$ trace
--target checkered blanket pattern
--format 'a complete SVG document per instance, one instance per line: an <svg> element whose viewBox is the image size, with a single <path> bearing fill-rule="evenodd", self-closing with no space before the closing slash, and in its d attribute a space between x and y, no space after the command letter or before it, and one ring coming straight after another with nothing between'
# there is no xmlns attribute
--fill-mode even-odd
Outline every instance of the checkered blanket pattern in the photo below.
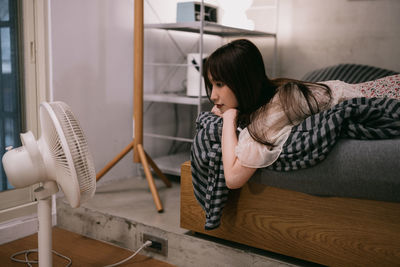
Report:
<svg viewBox="0 0 400 267"><path fill-rule="evenodd" d="M400 135L400 100L386 98L355 98L340 103L332 108L309 117L300 124L294 127L288 139L284 144L282 152L276 162L266 168L277 171L291 171L311 167L325 159L339 138L374 139L392 138ZM196 121L197 131L191 150L191 166L194 191L196 198L206 213L205 230L216 229L220 224L222 210L227 200L229 191L225 183L222 159L221 139L222 131L222 119L209 112L202 112Z"/></svg>

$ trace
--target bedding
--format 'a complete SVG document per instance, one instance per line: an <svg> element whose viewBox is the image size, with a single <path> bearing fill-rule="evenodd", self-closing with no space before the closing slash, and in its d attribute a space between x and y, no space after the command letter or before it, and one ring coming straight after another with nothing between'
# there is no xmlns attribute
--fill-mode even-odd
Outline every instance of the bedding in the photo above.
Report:
<svg viewBox="0 0 400 267"><path fill-rule="evenodd" d="M366 98L356 98L343 102L325 111L308 118L302 123L293 128L289 138L286 142L282 152L277 161L267 169L277 171L292 171L311 167L324 160L337 142L342 137L364 139L385 139L400 136L400 101L394 99ZM221 212L226 203L229 191L225 184L222 161L220 141L222 130L222 119L208 112L204 112L199 115L197 122L197 132L191 152L191 161L194 193L196 198L206 213L205 230L217 229L220 223Z"/></svg>
<svg viewBox="0 0 400 267"><path fill-rule="evenodd" d="M308 116L309 110L308 104L300 91L293 91L288 97L294 99L290 107L285 110L281 103L280 94L276 94L270 101L263 112L258 114L254 119L251 124L242 131L240 133L235 151L236 156L241 165L252 168L262 168L267 167L277 160L282 151L282 148L288 137L292 128L291 124L297 124L301 122ZM386 97L400 99L400 75L392 75L376 80L362 83L354 84L347 83L339 80L326 81L320 83L327 85L331 90L331 94L328 94L325 87L318 87L312 88L313 95L318 104L318 108L321 112L337 104L352 98L363 97L378 97L382 98ZM257 134L274 146L267 146L255 141L249 131L250 128L255 128L254 125L262 126Z"/></svg>

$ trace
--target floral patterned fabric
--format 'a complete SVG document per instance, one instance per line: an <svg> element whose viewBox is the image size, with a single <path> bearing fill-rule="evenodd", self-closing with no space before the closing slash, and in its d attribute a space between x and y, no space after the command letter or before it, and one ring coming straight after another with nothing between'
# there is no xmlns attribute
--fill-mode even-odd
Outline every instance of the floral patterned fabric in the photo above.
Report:
<svg viewBox="0 0 400 267"><path fill-rule="evenodd" d="M374 97L379 98L391 98L400 99L400 74L389 76L376 80L367 82L354 85L364 96L370 98Z"/></svg>

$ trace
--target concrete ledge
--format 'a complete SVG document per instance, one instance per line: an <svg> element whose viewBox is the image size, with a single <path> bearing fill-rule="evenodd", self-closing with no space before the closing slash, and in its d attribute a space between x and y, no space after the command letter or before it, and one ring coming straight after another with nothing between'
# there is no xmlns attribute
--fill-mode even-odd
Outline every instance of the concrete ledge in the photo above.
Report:
<svg viewBox="0 0 400 267"><path fill-rule="evenodd" d="M143 254L178 266L273 266L297 266L299 265L287 263L283 261L242 249L236 248L194 236L188 233L184 234L175 233L128 219L103 213L83 206L73 210L68 204L61 199L57 199L57 218L58 226L67 230L98 240L111 243L124 248L135 250L139 248L143 242L142 237L144 233L153 235L168 240L168 255L164 256L148 251L143 251Z"/></svg>

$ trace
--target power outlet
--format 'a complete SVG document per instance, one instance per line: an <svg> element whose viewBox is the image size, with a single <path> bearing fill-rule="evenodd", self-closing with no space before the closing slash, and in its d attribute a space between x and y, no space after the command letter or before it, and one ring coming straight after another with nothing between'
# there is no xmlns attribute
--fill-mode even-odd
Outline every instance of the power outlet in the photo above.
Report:
<svg viewBox="0 0 400 267"><path fill-rule="evenodd" d="M145 248L146 250L154 252L162 255L167 256L168 252L168 240L166 239L160 238L149 234L145 234L145 232L142 237L143 239L143 243L147 241L147 240L152 241L152 245L148 247Z"/></svg>

